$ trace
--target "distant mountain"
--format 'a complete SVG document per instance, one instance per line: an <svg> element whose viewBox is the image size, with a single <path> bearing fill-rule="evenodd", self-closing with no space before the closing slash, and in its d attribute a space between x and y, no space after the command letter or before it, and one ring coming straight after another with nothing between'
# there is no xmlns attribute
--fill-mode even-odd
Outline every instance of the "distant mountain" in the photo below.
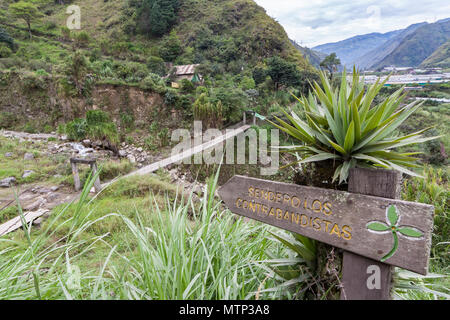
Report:
<svg viewBox="0 0 450 320"><path fill-rule="evenodd" d="M291 42L297 50L299 50L302 54L309 62L311 64L316 68L320 68L320 64L326 56L324 53L313 50L309 48L300 46L296 41L292 40L291 41Z"/></svg>
<svg viewBox="0 0 450 320"><path fill-rule="evenodd" d="M450 68L450 41L449 41L445 43L440 47L429 57L424 61L422 62L421 67L433 67Z"/></svg>
<svg viewBox="0 0 450 320"><path fill-rule="evenodd" d="M420 27L428 24L424 22L422 23L414 24L405 29L399 31L396 36L393 37L374 49L370 51L364 55L356 59L351 63L357 65L361 69L369 69L373 66L379 64L385 57L393 52L407 36L416 31Z"/></svg>
<svg viewBox="0 0 450 320"><path fill-rule="evenodd" d="M445 19L432 24L427 24L418 28L412 33L405 37L395 49L379 62L372 66L373 68L378 69L392 65L400 67L417 67L429 57L441 46L445 43L450 40L450 19Z"/></svg>
<svg viewBox="0 0 450 320"><path fill-rule="evenodd" d="M372 33L364 35L359 35L342 41L320 45L312 48L313 50L321 52L328 55L335 52L340 59L342 64L350 69L353 65L355 60L388 41L396 36L404 30L398 30L382 34L380 33Z"/></svg>

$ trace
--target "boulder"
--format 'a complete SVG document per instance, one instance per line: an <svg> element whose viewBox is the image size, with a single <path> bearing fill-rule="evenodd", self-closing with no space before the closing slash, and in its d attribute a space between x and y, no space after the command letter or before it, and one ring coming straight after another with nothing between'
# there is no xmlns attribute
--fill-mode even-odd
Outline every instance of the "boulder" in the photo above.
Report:
<svg viewBox="0 0 450 320"><path fill-rule="evenodd" d="M119 157L123 158L127 156L127 152L125 150L121 149L120 151L119 149L118 155L119 153Z"/></svg>
<svg viewBox="0 0 450 320"><path fill-rule="evenodd" d="M16 181L15 177L10 177L0 180L0 187L7 188L8 188L15 184L16 182Z"/></svg>
<svg viewBox="0 0 450 320"><path fill-rule="evenodd" d="M87 139L86 139L82 141L83 146L85 146L87 148L91 147L91 140Z"/></svg>
<svg viewBox="0 0 450 320"><path fill-rule="evenodd" d="M22 174L22 178L26 178L32 175L34 172L33 170L25 170L23 176Z"/></svg>
<svg viewBox="0 0 450 320"><path fill-rule="evenodd" d="M5 157L8 158L13 157L13 153L11 152L7 152L6 154L5 152Z"/></svg>
<svg viewBox="0 0 450 320"><path fill-rule="evenodd" d="M25 153L24 158L24 160L32 160L34 159L34 155L31 153Z"/></svg>

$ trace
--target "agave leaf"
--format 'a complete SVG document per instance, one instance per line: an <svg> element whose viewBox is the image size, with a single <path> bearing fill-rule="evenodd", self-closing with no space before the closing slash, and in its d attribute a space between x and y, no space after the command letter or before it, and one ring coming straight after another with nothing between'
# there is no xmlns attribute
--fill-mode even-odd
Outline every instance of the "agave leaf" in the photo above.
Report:
<svg viewBox="0 0 450 320"><path fill-rule="evenodd" d="M372 162L380 165L385 168L389 168L389 165L388 165L380 159L375 157L364 154L358 153L360 154L356 154L352 155L354 159L364 160Z"/></svg>
<svg viewBox="0 0 450 320"><path fill-rule="evenodd" d="M389 100L385 100L381 105L371 109L375 111L371 117L369 118L367 123L363 131L362 135L364 135L375 128L379 125L382 118L383 113L384 113Z"/></svg>
<svg viewBox="0 0 450 320"><path fill-rule="evenodd" d="M282 125L280 126L278 125L269 120L266 120L281 130L296 138L301 141L305 142L314 143L314 137L312 137L306 133L307 132L303 130L301 131L290 125L285 122L277 117L274 118Z"/></svg>
<svg viewBox="0 0 450 320"><path fill-rule="evenodd" d="M349 154L351 150L354 145L355 139L355 135L354 122L352 121L349 126L347 131L344 143L344 148L347 154Z"/></svg>
<svg viewBox="0 0 450 320"><path fill-rule="evenodd" d="M329 99L327 95L322 90L317 82L316 83L315 81L313 90L315 94L318 98L322 104L326 106L331 113L332 111L332 103Z"/></svg>
<svg viewBox="0 0 450 320"><path fill-rule="evenodd" d="M386 163L390 165L392 168L393 169L399 171L408 175L416 177L423 178L422 176L401 166L398 165L390 161L387 161L386 159Z"/></svg>
<svg viewBox="0 0 450 320"><path fill-rule="evenodd" d="M377 139L382 139L390 134L396 129L414 112L423 105L423 102L416 105L415 106L415 102L410 105L411 107L403 109L404 111L395 119L391 122L389 122L390 125L388 126L384 132L380 133L377 137Z"/></svg>
<svg viewBox="0 0 450 320"><path fill-rule="evenodd" d="M342 164L338 166L335 171L333 176L332 180L333 184L339 177L342 169L343 164Z"/></svg>
<svg viewBox="0 0 450 320"><path fill-rule="evenodd" d="M350 161L345 161L342 166L341 171L340 169L339 180L339 184L340 184L347 180L349 173L350 165Z"/></svg>
<svg viewBox="0 0 450 320"><path fill-rule="evenodd" d="M352 121L354 122L355 126L354 130L355 132L355 142L356 142L360 141L361 137L361 123L359 114L357 106L357 104L352 104Z"/></svg>
<svg viewBox="0 0 450 320"><path fill-rule="evenodd" d="M338 144L343 145L344 143L344 134L331 115L328 110L325 110L325 113L326 119L333 135L338 143Z"/></svg>
<svg viewBox="0 0 450 320"><path fill-rule="evenodd" d="M315 140L314 137L314 131L310 130L306 123L305 123L293 112L292 111L292 116L283 110L283 112L290 121L295 127L299 131L310 140L304 142L310 142Z"/></svg>

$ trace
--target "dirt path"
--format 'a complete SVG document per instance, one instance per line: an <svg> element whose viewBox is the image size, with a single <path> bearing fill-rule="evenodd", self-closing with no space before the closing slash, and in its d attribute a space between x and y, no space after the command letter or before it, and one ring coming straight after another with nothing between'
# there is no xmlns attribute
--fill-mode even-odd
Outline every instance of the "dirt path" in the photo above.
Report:
<svg viewBox="0 0 450 320"><path fill-rule="evenodd" d="M219 144L244 132L251 127L248 125L244 125L237 128L232 131L228 132L217 138L208 142L194 147L181 153L167 158L139 169L115 180L102 184L102 188L106 187L119 180L125 178L136 175L145 175L156 171L161 168L165 167L183 160L203 151L213 147Z"/></svg>

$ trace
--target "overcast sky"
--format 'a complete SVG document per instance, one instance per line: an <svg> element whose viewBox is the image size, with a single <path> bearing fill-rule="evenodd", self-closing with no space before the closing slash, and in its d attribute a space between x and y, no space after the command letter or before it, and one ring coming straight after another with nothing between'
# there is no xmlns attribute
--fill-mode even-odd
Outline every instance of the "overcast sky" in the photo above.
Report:
<svg viewBox="0 0 450 320"><path fill-rule="evenodd" d="M304 46L313 47L320 44L339 41L357 35L375 32L386 32L404 28L412 24L425 21L430 22L445 18L450 18L450 0L444 0L255 0L260 6L264 7L269 15L277 20L285 29L290 37Z"/></svg>

